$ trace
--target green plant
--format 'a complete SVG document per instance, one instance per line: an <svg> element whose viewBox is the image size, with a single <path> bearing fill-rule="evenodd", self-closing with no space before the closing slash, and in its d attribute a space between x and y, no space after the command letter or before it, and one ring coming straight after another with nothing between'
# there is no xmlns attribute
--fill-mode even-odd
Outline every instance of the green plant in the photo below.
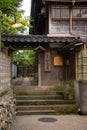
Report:
<svg viewBox="0 0 87 130"><path fill-rule="evenodd" d="M72 83L66 83L65 90L65 99L74 99L74 84Z"/></svg>

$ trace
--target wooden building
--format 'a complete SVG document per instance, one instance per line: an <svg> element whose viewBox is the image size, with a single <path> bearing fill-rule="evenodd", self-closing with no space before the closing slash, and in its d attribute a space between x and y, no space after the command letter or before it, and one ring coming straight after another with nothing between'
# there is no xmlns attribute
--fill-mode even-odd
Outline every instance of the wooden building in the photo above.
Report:
<svg viewBox="0 0 87 130"><path fill-rule="evenodd" d="M32 0L32 3L31 14L34 20L31 24L33 24L34 28L30 31L31 34L38 35L45 35L50 39L48 47L47 47L43 50L39 52L39 58L41 62L38 69L42 68L41 69L41 75L40 73L41 79L41 84L50 84L57 83L61 81L68 81L83 80L87 80L87 71L86 73L87 67L87 54L86 49L87 21L87 0ZM42 41L44 42L43 45L46 41Z"/></svg>
<svg viewBox="0 0 87 130"><path fill-rule="evenodd" d="M14 118L15 114L15 101L13 97L13 93L10 87L11 85L11 63L12 65L11 57L11 53L16 50L33 49L36 51L36 61L35 72L36 78L38 81L38 85L40 86L42 85L57 84L64 81L76 81L78 89L76 90L77 94L78 105L83 114L87 114L87 98L86 94L87 90L87 0L32 0L31 15L33 19L31 23L33 25L33 29L29 31L31 35L10 35L6 34L2 36L2 41L6 47L6 48L5 52L0 52L0 109L3 118L1 118L2 123L1 121L0 127L5 129L5 122L3 126L3 120L5 120L7 125L10 121L10 125L12 120L12 115ZM4 114L4 109L6 109L5 113Z"/></svg>
<svg viewBox="0 0 87 130"><path fill-rule="evenodd" d="M9 54L10 52L11 54L12 50L24 49L30 49L30 48L34 49L37 53L37 59L35 71L36 77L37 75L36 79L38 79L38 86L43 85L56 84L62 81L64 81L87 80L87 57L86 46L87 40L86 36L87 32L87 0L32 0L31 15L33 19L31 23L33 25L33 29L29 30L31 35L24 36L26 35L3 35L2 37L2 41L4 42L5 46L8 46L9 50Z"/></svg>

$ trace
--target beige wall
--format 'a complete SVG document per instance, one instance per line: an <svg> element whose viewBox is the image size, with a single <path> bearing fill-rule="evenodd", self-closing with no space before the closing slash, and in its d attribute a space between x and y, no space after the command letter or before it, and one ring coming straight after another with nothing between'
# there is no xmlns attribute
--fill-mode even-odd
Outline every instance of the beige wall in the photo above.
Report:
<svg viewBox="0 0 87 130"><path fill-rule="evenodd" d="M76 54L76 80L87 80L87 50L82 50L78 52Z"/></svg>
<svg viewBox="0 0 87 130"><path fill-rule="evenodd" d="M11 61L10 57L9 57L4 53L0 52L0 87L9 87L10 86L11 76L11 69L10 65Z"/></svg>

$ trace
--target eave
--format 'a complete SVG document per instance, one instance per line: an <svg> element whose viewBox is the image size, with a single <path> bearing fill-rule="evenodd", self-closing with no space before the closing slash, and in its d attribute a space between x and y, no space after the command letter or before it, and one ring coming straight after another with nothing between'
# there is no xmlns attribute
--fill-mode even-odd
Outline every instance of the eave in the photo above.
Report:
<svg viewBox="0 0 87 130"><path fill-rule="evenodd" d="M75 2L87 2L87 0L43 0L46 2L70 2L68 3Z"/></svg>
<svg viewBox="0 0 87 130"><path fill-rule="evenodd" d="M28 49L32 49L30 48L34 49L40 45L41 46L45 48L49 48L49 44L51 43L55 44L53 43L57 43L62 46L59 47L62 48L67 48L68 45L68 48L74 44L78 43L82 41L80 38L76 37L49 37L46 35L2 35L2 41L6 47L8 47L14 50L18 50L23 49L21 50Z"/></svg>

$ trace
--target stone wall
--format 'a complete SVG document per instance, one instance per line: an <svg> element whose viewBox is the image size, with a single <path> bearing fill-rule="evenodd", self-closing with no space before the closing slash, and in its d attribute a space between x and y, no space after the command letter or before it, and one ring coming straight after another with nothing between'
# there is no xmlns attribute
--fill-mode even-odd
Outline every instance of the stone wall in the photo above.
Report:
<svg viewBox="0 0 87 130"><path fill-rule="evenodd" d="M5 54L1 52L0 53L0 87L9 87L10 86L11 74L11 66L10 68L11 61L10 57L9 57Z"/></svg>
<svg viewBox="0 0 87 130"><path fill-rule="evenodd" d="M79 81L83 80L87 80L87 50L82 50L76 53L76 80Z"/></svg>
<svg viewBox="0 0 87 130"><path fill-rule="evenodd" d="M76 97L79 110L78 108L78 110L80 113L81 114L86 114L87 116L87 95L86 97L87 93L87 49L83 49L85 50L81 50L76 53Z"/></svg>
<svg viewBox="0 0 87 130"><path fill-rule="evenodd" d="M12 91L10 82L11 80L11 65L10 67L11 62L11 58L7 56L7 54L0 52L0 130L4 129L5 130L10 129L9 127L11 126L13 119L15 115L15 100L13 96L13 91Z"/></svg>

